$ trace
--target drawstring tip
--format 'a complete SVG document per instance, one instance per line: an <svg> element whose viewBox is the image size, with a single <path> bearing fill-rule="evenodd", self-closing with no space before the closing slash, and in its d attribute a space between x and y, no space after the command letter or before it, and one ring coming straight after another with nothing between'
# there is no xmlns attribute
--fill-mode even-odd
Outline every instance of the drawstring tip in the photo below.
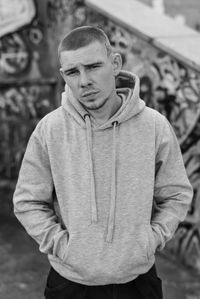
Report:
<svg viewBox="0 0 200 299"><path fill-rule="evenodd" d="M97 223L98 221L97 214L96 213L92 215L91 219L91 223Z"/></svg>
<svg viewBox="0 0 200 299"><path fill-rule="evenodd" d="M108 232L106 238L106 242L108 243L112 243L113 237L113 233L112 232Z"/></svg>

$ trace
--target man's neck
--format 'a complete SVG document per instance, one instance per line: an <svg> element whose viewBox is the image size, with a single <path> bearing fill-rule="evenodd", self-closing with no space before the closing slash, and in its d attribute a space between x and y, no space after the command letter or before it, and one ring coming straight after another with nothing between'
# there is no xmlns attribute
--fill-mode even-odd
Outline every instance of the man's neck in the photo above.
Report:
<svg viewBox="0 0 200 299"><path fill-rule="evenodd" d="M120 96L117 93L114 97L106 102L104 106L99 109L89 110L90 109L86 109L99 125L100 125L106 122L107 121L118 111L122 104L122 100Z"/></svg>

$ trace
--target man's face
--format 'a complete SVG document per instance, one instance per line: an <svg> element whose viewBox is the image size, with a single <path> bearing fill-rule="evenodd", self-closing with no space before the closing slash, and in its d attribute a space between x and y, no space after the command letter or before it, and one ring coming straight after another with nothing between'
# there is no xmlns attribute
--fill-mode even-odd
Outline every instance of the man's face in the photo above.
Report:
<svg viewBox="0 0 200 299"><path fill-rule="evenodd" d="M87 46L80 48L76 50L69 50L61 52L60 58L61 66L61 73L65 81L70 88L73 94L78 101L87 109L91 110L98 109L102 108L107 101L115 95L115 77L119 72L121 66L120 62L121 62L119 55L115 54L111 54L108 58L106 47L99 42L95 41Z"/></svg>

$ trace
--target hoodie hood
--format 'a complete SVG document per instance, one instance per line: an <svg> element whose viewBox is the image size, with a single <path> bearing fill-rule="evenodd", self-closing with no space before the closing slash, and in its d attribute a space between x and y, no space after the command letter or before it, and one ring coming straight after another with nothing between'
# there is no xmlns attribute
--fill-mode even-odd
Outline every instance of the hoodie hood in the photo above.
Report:
<svg viewBox="0 0 200 299"><path fill-rule="evenodd" d="M140 99L139 94L139 79L136 75L131 73L127 71L120 71L119 75L116 78L116 83L117 93L123 97L123 103L118 111L107 121L99 126L98 125L98 129L105 129L112 126L113 123L116 122L119 124L129 119L134 116L143 111L145 105L144 101ZM73 95L71 90L66 83L65 90L62 94L62 105L65 110L78 122L81 127L86 127L85 116L89 114L79 102Z"/></svg>

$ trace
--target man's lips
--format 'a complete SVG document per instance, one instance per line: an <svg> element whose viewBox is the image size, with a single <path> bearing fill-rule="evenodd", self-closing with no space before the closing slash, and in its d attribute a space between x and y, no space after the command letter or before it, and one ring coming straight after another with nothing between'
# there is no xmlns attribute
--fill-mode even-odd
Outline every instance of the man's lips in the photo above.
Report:
<svg viewBox="0 0 200 299"><path fill-rule="evenodd" d="M81 96L82 97L86 97L94 95L98 93L98 91L86 91L88 92L84 92Z"/></svg>

